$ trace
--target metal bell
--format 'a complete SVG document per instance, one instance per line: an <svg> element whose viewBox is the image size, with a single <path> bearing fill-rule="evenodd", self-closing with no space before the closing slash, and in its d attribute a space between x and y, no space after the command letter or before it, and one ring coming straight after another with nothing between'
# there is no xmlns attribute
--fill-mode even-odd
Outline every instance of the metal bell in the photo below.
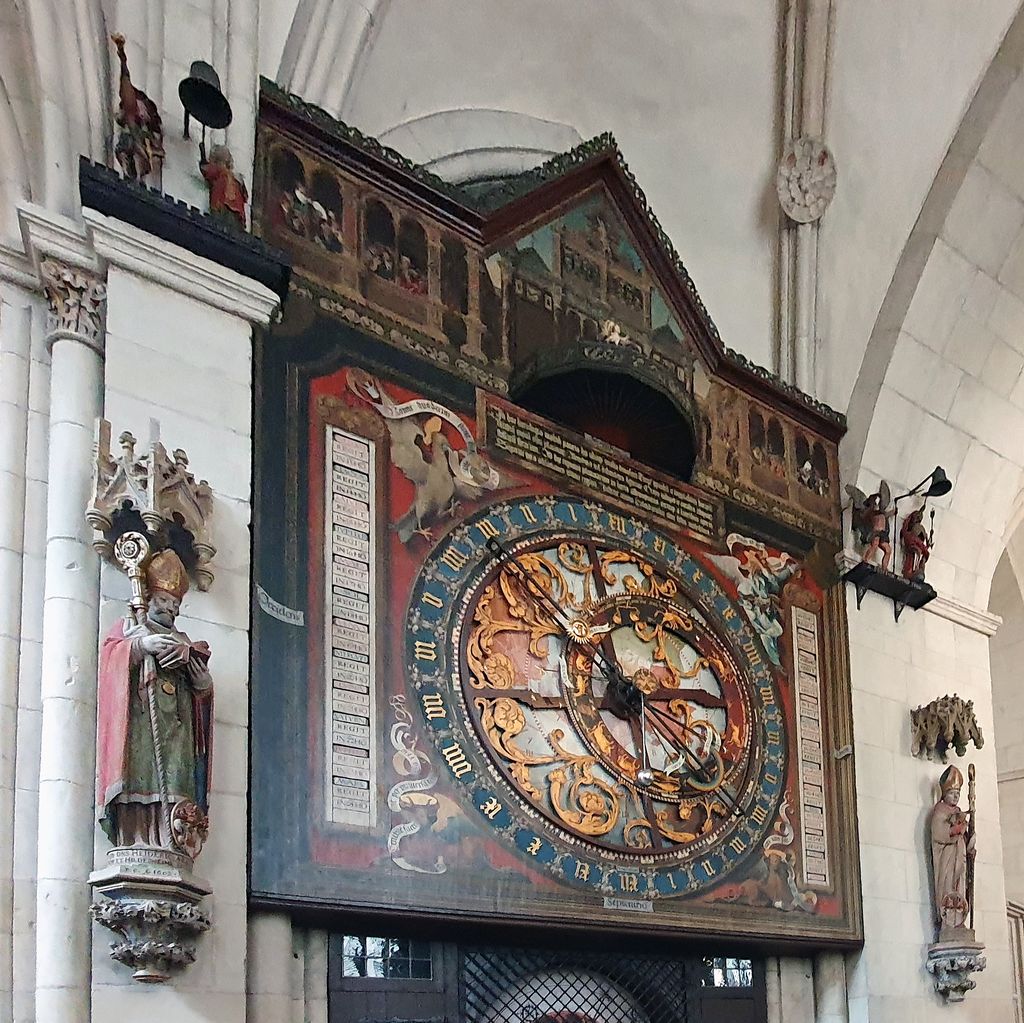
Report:
<svg viewBox="0 0 1024 1023"><path fill-rule="evenodd" d="M184 123L184 137L189 138L189 117L193 117L205 127L218 129L226 127L231 123L232 115L230 104L222 92L219 76L213 67L205 61L198 60L191 63L189 76L181 81L178 88L179 96L185 110Z"/></svg>
<svg viewBox="0 0 1024 1023"><path fill-rule="evenodd" d="M952 484L941 466L936 466L930 477L930 482L925 496L930 497L942 496L949 492L952 488Z"/></svg>

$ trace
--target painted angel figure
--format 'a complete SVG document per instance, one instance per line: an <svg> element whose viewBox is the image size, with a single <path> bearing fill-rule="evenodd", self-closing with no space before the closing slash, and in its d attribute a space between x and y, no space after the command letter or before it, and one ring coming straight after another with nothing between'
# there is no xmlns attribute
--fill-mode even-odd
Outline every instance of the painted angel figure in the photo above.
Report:
<svg viewBox="0 0 1024 1023"><path fill-rule="evenodd" d="M848 484L846 490L852 501L852 521L854 531L862 547L861 562L874 564L876 552L882 551L881 569L887 572L892 554L892 546L889 520L894 516L896 508L892 503L890 489L886 481L882 479L876 492L868 496L856 486Z"/></svg>
<svg viewBox="0 0 1024 1023"><path fill-rule="evenodd" d="M435 403L421 400L397 404L384 390L375 378L360 370L350 370L348 384L352 392L372 405L385 420L389 434L392 464L414 485L414 496L407 511L397 520L394 527L403 543L408 543L415 534L431 539L431 524L455 515L461 501L477 499L501 485L500 475L473 445L469 450L456 451L442 429L446 422L460 430L464 440L473 443L466 427L452 412Z"/></svg>
<svg viewBox="0 0 1024 1023"><path fill-rule="evenodd" d="M766 652L773 663L779 666L778 640L784 630L779 615L779 598L786 582L802 570L797 561L784 552L777 556L769 554L763 544L734 533L727 537L727 545L731 555L711 555L712 560L736 585L739 601L751 624L760 636Z"/></svg>

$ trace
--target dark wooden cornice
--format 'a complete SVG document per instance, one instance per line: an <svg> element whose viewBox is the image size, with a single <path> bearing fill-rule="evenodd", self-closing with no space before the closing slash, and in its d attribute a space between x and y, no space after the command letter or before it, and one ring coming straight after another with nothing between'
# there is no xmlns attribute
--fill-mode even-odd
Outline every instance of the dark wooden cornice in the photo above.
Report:
<svg viewBox="0 0 1024 1023"><path fill-rule="evenodd" d="M287 299L292 261L286 254L268 245L261 239L240 229L234 229L192 206L138 182L126 180L115 171L80 157L79 181L82 206L122 221L263 284L277 294L283 303Z"/></svg>

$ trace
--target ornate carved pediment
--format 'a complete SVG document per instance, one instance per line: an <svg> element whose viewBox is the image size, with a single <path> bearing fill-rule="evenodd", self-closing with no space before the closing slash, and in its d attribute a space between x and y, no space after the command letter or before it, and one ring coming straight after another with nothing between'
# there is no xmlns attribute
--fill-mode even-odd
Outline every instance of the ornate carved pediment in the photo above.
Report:
<svg viewBox="0 0 1024 1023"><path fill-rule="evenodd" d="M92 545L103 558L110 559L118 536L127 530L139 528L139 519L149 534L160 541L157 546L170 546L177 549L199 590L208 590L214 575L208 565L216 551L208 536L213 507L213 493L206 480L197 481L188 468L188 457L182 449L175 449L171 455L157 438L152 438L147 453L136 455L136 438L127 431L119 436L119 453L111 452L111 428L109 422L101 420L98 425L95 458L93 494L85 517L96 533Z"/></svg>

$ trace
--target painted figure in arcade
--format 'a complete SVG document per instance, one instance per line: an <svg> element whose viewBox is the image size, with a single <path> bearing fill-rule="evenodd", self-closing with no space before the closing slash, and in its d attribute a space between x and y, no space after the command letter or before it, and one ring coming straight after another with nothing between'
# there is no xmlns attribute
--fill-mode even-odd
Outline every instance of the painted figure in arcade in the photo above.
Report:
<svg viewBox="0 0 1024 1023"><path fill-rule="evenodd" d="M944 941L954 937L967 926L970 915L970 899L973 895L969 866L974 857L975 839L973 824L973 805L967 814L960 809L959 802L963 781L962 773L954 766L948 766L940 778L940 798L933 808L930 817L930 836L933 871L933 908L936 921L940 928L939 940Z"/></svg>
<svg viewBox="0 0 1024 1023"><path fill-rule="evenodd" d="M206 834L206 812L209 783L213 683L207 666L211 651L205 642L194 642L173 626L189 582L184 565L174 551L165 550L152 557L145 571L148 604L144 622L119 619L107 635L101 651L98 702L98 800L103 828L115 846L148 846L183 852L195 858Z"/></svg>

